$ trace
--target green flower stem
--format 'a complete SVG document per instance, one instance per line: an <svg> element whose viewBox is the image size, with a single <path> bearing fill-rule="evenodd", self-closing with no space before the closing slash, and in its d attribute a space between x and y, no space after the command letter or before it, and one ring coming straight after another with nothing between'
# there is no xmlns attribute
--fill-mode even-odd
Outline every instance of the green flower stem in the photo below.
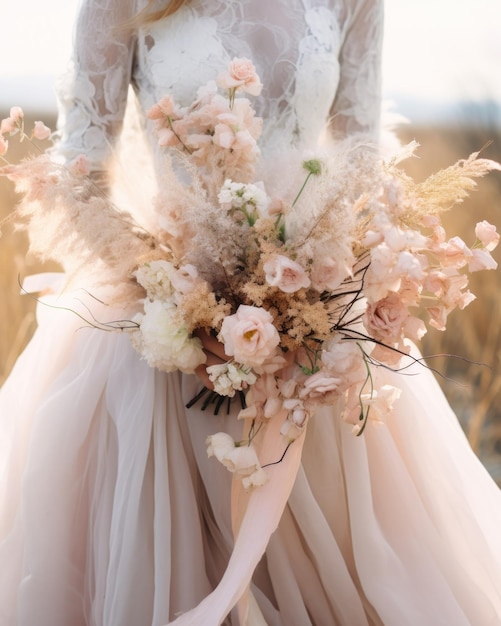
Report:
<svg viewBox="0 0 501 626"><path fill-rule="evenodd" d="M244 215L250 227L254 226L255 223L257 219L256 211L255 206L252 213L249 213L245 205L243 206L238 208Z"/></svg>
<svg viewBox="0 0 501 626"><path fill-rule="evenodd" d="M181 144L186 151L191 155L192 153L192 149L191 151L182 140L176 131L174 130L172 122L172 118L169 116L167 116L168 123L170 129Z"/></svg>
<svg viewBox="0 0 501 626"><path fill-rule="evenodd" d="M311 176L313 175L312 172L309 172L301 188L295 198L291 206L291 208L293 208L299 199L307 184Z"/></svg>
<svg viewBox="0 0 501 626"><path fill-rule="evenodd" d="M359 395L359 402L361 411L359 419L363 422L360 429L356 436L360 436L364 431L367 424L370 410L370 406L368 406L364 416L364 409L363 404L361 398L362 393L368 381L370 381L371 394L371 398L374 390L374 383L372 375L366 357L365 352L361 346L357 341L357 345L362 353L363 360L367 371L367 376L360 390Z"/></svg>
<svg viewBox="0 0 501 626"><path fill-rule="evenodd" d="M308 174L299 192L293 202L291 207L294 207L302 193L309 179L313 175L320 175L322 170L322 166L320 161L316 159L312 159L303 162L303 168L307 170Z"/></svg>

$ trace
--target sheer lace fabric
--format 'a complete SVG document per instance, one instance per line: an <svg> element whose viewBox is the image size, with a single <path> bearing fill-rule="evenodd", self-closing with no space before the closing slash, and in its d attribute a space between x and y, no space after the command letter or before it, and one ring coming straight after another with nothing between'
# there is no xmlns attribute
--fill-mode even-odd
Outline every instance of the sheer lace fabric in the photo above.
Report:
<svg viewBox="0 0 501 626"><path fill-rule="evenodd" d="M69 159L84 151L90 159L94 169L102 168L121 128L128 84L132 82L144 111L164 95L171 94L181 106L188 104L194 99L198 87L217 76L231 58L244 56L252 59L265 86L262 96L255 100L256 111L265 119L261 147L265 152L295 146L315 147L326 125L339 134L359 132L373 136L377 134L379 118L380 78L380 52L382 25L382 5L381 1L353 0L344 3L321 0L234 1L230 0L193 0L169 18L144 28L137 34L126 24L142 6L139 0L93 0L84 5L77 24L74 66L62 90L62 140L59 150Z"/></svg>

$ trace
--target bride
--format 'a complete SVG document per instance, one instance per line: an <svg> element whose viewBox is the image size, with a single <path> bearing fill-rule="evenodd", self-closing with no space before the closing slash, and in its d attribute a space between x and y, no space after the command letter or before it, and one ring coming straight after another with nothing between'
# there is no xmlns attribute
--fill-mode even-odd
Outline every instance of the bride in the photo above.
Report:
<svg viewBox="0 0 501 626"><path fill-rule="evenodd" d="M201 388L198 376L158 372L141 360L125 335L80 328L82 322L64 307L75 309L75 300L61 295L56 308L40 306L39 328L0 393L0 625L5 626L161 626L168 623L215 626L221 623L280 626L447 625L498 626L501 622L501 495L474 455L430 372L418 366L412 377L385 372L387 382L397 379L403 393L383 426L369 424L362 437L353 437L350 425L339 419L340 406L323 407L308 426L297 474L290 471L302 448L294 445L277 470L279 478L251 493L234 540L231 521L232 475L206 454L205 438L218 431L239 434L234 415L213 415L187 403ZM77 22L73 72L61 94L60 139L55 157L70 162L85 153L94 177L106 186L108 164L124 118L128 87L132 85L143 113L167 93L184 106L192 101L199 86L216 76L232 57L252 58L265 87L256 109L264 121L262 152L269 158L279 151L316 147L327 126L332 139L358 135L366 141L377 141L380 104L380 59L383 18L381 0L157 0L84 0ZM151 122L144 126L158 166L162 162ZM89 277L81 279L88 291L106 299ZM95 299L93 312L101 320L104 313ZM153 224L154 214L141 216L145 224Z"/></svg>

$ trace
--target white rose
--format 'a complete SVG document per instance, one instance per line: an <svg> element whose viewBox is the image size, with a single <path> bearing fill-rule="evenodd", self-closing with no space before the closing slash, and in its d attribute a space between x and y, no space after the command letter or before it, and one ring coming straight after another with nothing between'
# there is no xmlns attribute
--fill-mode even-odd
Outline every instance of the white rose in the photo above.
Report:
<svg viewBox="0 0 501 626"><path fill-rule="evenodd" d="M232 356L239 362L251 367L260 365L275 354L276 348L280 340L278 332L274 326L272 317L265 309L241 304L236 313L223 319L220 335L227 355Z"/></svg>
<svg viewBox="0 0 501 626"><path fill-rule="evenodd" d="M206 361L206 357L199 339L190 335L184 325L174 305L156 300L152 301L147 300L144 304L145 314L138 317L140 337L133 338L133 344L141 353L150 366L169 372L179 369L186 373L193 373L197 366Z"/></svg>

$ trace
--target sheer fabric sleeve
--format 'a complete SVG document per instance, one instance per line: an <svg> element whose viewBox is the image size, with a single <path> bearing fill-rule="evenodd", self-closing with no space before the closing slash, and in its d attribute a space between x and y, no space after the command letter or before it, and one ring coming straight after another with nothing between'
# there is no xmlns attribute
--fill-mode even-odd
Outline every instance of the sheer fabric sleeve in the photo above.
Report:
<svg viewBox="0 0 501 626"><path fill-rule="evenodd" d="M356 134L362 134L377 139L379 132L381 101L381 66L383 23L383 0L356 0L346 3L353 8L345 23L344 41L340 53L340 81L334 102L330 112L331 118L331 129L335 136L346 136Z"/></svg>
<svg viewBox="0 0 501 626"><path fill-rule="evenodd" d="M136 11L135 0L83 0L76 22L74 48L71 69L62 81L59 90L59 118L58 123L60 139L55 149L56 158L67 162L81 154L86 154L91 170L95 172L104 170L114 143L121 129L134 58L135 38L132 29L127 28L127 23Z"/></svg>

